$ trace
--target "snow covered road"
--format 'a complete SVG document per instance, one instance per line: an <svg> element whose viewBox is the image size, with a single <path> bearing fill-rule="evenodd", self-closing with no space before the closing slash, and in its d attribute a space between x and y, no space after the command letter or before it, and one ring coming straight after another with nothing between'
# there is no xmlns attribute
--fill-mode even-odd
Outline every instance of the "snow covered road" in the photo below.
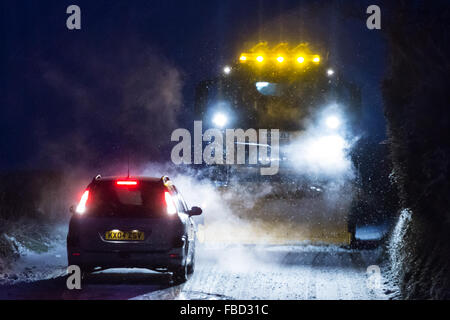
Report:
<svg viewBox="0 0 450 320"><path fill-rule="evenodd" d="M370 290L366 284L368 277L366 273L366 267L377 263L379 253L374 251L351 251L332 246L268 246L264 247L233 247L222 250L203 250L201 260L193 277L185 284L181 286L157 291L136 297L136 299L387 299L381 287L377 290Z"/></svg>
<svg viewBox="0 0 450 320"><path fill-rule="evenodd" d="M63 265L65 258L62 252L56 254L53 264L47 255L40 263L34 256L31 260L34 265L27 267L32 270L42 268L41 263L49 270L46 274L51 279L22 282L18 279L13 283L5 283L0 286L0 299L389 299L385 293L384 278L379 279L381 286L374 288L367 272L368 266L381 264L381 250L369 250L361 251L344 249L336 246L289 245L265 246L232 246L198 247L196 271L186 284L175 286L170 285L170 275L156 273L140 269L113 269L95 273L88 277L82 284L82 290L66 290Z"/></svg>

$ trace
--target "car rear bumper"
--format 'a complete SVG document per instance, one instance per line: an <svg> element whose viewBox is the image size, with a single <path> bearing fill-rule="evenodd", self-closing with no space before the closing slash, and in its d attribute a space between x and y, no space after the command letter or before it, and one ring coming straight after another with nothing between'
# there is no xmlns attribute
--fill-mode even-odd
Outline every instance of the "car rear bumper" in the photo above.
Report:
<svg viewBox="0 0 450 320"><path fill-rule="evenodd" d="M175 269L184 263L185 258L183 252L184 252L183 248L178 248L165 251L141 251L137 252L127 251L86 251L75 249L68 249L68 261L69 265L77 265L83 268L94 268L98 267L103 268L129 268L134 267L138 268L159 269L165 269L170 270Z"/></svg>

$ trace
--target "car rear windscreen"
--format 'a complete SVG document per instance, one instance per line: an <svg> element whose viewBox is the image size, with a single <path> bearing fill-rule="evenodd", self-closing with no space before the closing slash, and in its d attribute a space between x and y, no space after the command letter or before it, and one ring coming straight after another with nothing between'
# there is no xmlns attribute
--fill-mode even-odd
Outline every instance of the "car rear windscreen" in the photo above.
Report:
<svg viewBox="0 0 450 320"><path fill-rule="evenodd" d="M164 215L166 208L164 198L164 187L160 184L152 182L139 182L138 185L130 186L117 186L114 181L105 181L93 185L89 188L90 194L87 206L87 215L97 217L141 218L156 218Z"/></svg>

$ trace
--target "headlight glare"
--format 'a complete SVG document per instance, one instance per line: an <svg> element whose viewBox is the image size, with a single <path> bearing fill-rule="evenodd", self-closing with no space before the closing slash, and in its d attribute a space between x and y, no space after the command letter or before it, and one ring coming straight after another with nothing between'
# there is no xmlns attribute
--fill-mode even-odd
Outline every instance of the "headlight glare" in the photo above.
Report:
<svg viewBox="0 0 450 320"><path fill-rule="evenodd" d="M227 124L228 120L228 118L222 113L216 113L213 117L212 122L213 120L214 125L215 125L220 128L222 128Z"/></svg>
<svg viewBox="0 0 450 320"><path fill-rule="evenodd" d="M326 119L326 124L328 128L332 129L336 129L341 125L341 121L340 121L339 117L332 115L333 116L328 116Z"/></svg>

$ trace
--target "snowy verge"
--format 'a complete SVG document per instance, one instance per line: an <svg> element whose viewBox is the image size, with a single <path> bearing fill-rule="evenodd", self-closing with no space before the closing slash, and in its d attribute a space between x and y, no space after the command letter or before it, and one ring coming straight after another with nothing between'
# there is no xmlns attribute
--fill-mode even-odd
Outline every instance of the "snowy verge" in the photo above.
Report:
<svg viewBox="0 0 450 320"><path fill-rule="evenodd" d="M49 224L41 225L31 221L12 222L2 224L3 231L0 234L0 245L1 249L0 260L0 285L11 284L19 282L29 282L57 277L65 274L66 270L67 262L65 240L67 230L67 226L60 224L53 225Z"/></svg>

